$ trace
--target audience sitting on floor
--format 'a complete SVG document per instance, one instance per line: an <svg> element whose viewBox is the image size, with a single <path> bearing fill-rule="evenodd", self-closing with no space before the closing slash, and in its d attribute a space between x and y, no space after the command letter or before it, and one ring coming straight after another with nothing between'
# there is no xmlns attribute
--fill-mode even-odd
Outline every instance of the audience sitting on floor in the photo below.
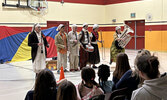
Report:
<svg viewBox="0 0 167 100"><path fill-rule="evenodd" d="M137 68L139 72L139 76L144 79L144 83L143 83L142 87L141 87L138 89L134 91L133 92L131 100L166 100L167 94L167 74L165 73L162 75L160 75L159 68L159 62L158 58L154 56L144 55L140 57L139 56L137 63Z"/></svg>
<svg viewBox="0 0 167 100"><path fill-rule="evenodd" d="M114 83L110 80L108 80L108 77L110 77L110 67L107 65L103 64L99 66L98 69L99 83L100 86L104 92L104 93L108 93L112 92L112 88Z"/></svg>
<svg viewBox="0 0 167 100"><path fill-rule="evenodd" d="M132 70L130 69L126 72L125 73L115 85L115 89L121 89L126 87L127 89L126 96L127 94L127 99L130 100L132 92L137 89L140 82L144 82L139 78L139 76L137 72L136 68L135 66L135 70ZM147 50L140 50L137 55L135 59L135 61L134 65L136 66L136 63L138 59L137 58L143 55L151 55L151 53Z"/></svg>
<svg viewBox="0 0 167 100"><path fill-rule="evenodd" d="M113 80L111 81L107 79L110 75L110 67L107 65L103 64L99 66L97 74L98 74L99 78L99 85L95 80L95 70L89 67L84 67L81 72L81 74L82 82L75 86L73 83L65 79L61 80L57 85L53 72L48 69L43 69L45 70L40 71L36 78L34 90L32 90L28 91L27 96L26 94L25 100L90 100L102 100L106 99L106 94L103 93L111 93L111 95L114 90L118 90L126 88L125 96L126 100L163 100L161 99L166 100L167 90L167 73L160 75L159 68L159 61L157 57L153 56L151 56L151 53L147 50L142 50L138 51L137 55L134 62L134 70L131 69L129 63L127 54L123 53L119 53L117 56L116 63L116 67L113 73Z"/></svg>
<svg viewBox="0 0 167 100"><path fill-rule="evenodd" d="M81 100L81 99L83 100L87 100L96 95L104 94L103 90L101 89L99 84L96 82L95 82L94 78L95 80L95 73L94 69L93 69L89 67L85 67L83 68L82 69L81 74L82 82L80 83L76 86L77 88L78 98Z"/></svg>
<svg viewBox="0 0 167 100"><path fill-rule="evenodd" d="M36 78L34 90L32 90L28 91L27 96L26 94L25 100L56 100L57 95L56 82L54 75L49 69L45 69L41 71L40 71Z"/></svg>
<svg viewBox="0 0 167 100"><path fill-rule="evenodd" d="M117 56L116 61L116 67L113 73L113 77L112 81L114 82L113 90L115 90L115 84L117 84L117 83L124 74L126 72L130 69L131 69L129 64L129 60L127 54L123 53L119 53Z"/></svg>
<svg viewBox="0 0 167 100"><path fill-rule="evenodd" d="M75 85L71 82L67 80L64 81L59 85L57 93L57 100L80 100L78 99L77 98L77 94Z"/></svg>

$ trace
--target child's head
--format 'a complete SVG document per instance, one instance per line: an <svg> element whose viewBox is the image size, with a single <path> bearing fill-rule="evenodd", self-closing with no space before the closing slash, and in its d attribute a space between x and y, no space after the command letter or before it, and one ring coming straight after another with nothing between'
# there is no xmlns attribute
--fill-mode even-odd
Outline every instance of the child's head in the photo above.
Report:
<svg viewBox="0 0 167 100"><path fill-rule="evenodd" d="M99 81L101 80L102 81L107 81L109 76L110 76L110 69L108 65L103 64L98 67L98 71Z"/></svg>
<svg viewBox="0 0 167 100"><path fill-rule="evenodd" d="M117 56L116 63L116 67L113 73L113 76L118 78L119 80L125 72L130 69L131 69L129 64L129 60L127 54L123 53L119 53Z"/></svg>
<svg viewBox="0 0 167 100"><path fill-rule="evenodd" d="M84 67L83 69L82 67L81 76L82 80L86 83L92 83L93 80L94 82L95 77L95 73L94 69L93 69L89 67Z"/></svg>
<svg viewBox="0 0 167 100"><path fill-rule="evenodd" d="M139 74L142 78L147 79L153 79L158 77L160 73L159 70L159 63L158 58L154 56L144 55L138 58L137 67L139 71Z"/></svg>
<svg viewBox="0 0 167 100"><path fill-rule="evenodd" d="M51 93L56 89L56 81L54 76L52 72L53 71L48 70L50 69L45 69L41 71L40 71L38 75L37 76L35 84L34 95L34 100L42 100L46 97L46 98L49 97L44 95L44 94L48 95L46 94ZM43 99L41 99L42 97Z"/></svg>
<svg viewBox="0 0 167 100"><path fill-rule="evenodd" d="M64 81L59 85L57 93L57 100L77 100L77 95L76 88L72 82L66 80Z"/></svg>

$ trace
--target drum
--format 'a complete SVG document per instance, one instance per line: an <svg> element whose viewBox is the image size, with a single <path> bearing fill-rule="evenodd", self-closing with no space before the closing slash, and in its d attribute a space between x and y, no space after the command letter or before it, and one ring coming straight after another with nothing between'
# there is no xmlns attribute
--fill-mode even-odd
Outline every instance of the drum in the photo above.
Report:
<svg viewBox="0 0 167 100"><path fill-rule="evenodd" d="M90 46L86 45L86 50L89 52L93 52L94 51L94 47L92 46Z"/></svg>

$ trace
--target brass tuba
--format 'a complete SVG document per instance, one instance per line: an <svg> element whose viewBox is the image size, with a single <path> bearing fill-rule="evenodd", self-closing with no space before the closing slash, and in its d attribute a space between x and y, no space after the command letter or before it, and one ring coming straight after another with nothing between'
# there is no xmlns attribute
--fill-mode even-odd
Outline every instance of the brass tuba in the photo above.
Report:
<svg viewBox="0 0 167 100"><path fill-rule="evenodd" d="M129 32L134 33L133 29L129 27L129 26L125 24L124 27L124 31L122 32L120 37L121 39L115 41L115 44L118 49L125 48L125 47L129 42L131 40L131 36L127 33L131 33Z"/></svg>

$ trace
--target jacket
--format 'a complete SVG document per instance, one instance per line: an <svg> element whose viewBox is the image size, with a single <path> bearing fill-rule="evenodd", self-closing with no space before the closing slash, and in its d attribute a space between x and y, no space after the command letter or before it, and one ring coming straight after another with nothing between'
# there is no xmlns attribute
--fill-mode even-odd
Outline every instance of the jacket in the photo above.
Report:
<svg viewBox="0 0 167 100"><path fill-rule="evenodd" d="M55 37L55 45L57 46L57 50L59 53L60 50L65 48L65 45L63 39L60 34L60 31ZM65 41L68 41L68 35L65 33L67 40ZM67 43L66 42L66 44L67 44Z"/></svg>
<svg viewBox="0 0 167 100"><path fill-rule="evenodd" d="M141 88L137 89L138 90L133 91L131 100L167 100L167 74L165 73L162 77L154 79L149 80L145 80L144 83Z"/></svg>
<svg viewBox="0 0 167 100"><path fill-rule="evenodd" d="M38 48L38 44L39 42L36 34L34 30L33 32L30 33L28 37L28 46L31 46L32 47L31 52L32 62L34 62L37 52ZM48 43L46 39L46 38L42 32L41 31L41 35L43 39L45 48L45 54L47 58L47 53L46 46L49 47Z"/></svg>

